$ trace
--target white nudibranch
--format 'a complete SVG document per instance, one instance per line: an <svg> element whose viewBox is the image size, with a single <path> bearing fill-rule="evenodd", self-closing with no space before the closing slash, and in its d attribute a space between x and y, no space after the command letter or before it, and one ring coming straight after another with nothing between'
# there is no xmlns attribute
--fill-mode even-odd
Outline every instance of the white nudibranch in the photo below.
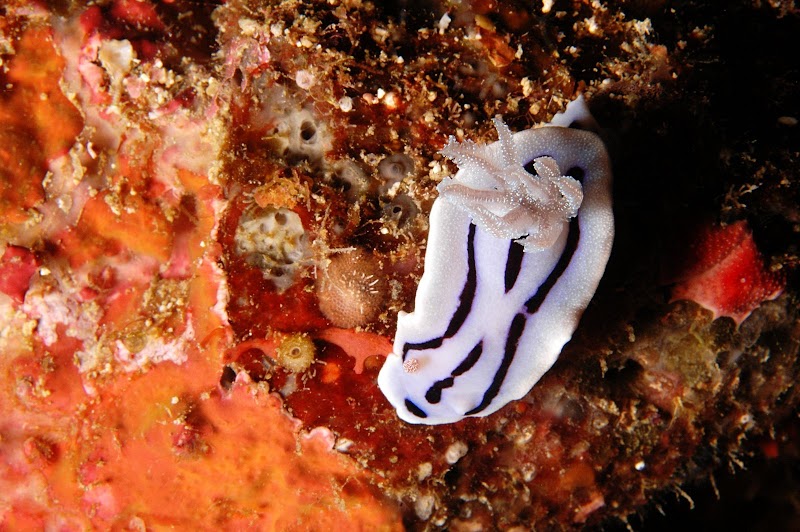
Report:
<svg viewBox="0 0 800 532"><path fill-rule="evenodd" d="M432 206L425 264L412 313L399 313L393 352L387 358L377 379L380 388L402 419L410 423L433 424L453 423L466 417L490 415L513 400L521 399L554 363L565 343L569 341L603 274L611 249L614 231L612 210L610 162L603 142L595 133L575 128L596 126L581 96L548 125L512 134L499 117L494 120L500 140L488 145L451 140L441 152L460 166L455 176L439 183L439 196Z"/></svg>

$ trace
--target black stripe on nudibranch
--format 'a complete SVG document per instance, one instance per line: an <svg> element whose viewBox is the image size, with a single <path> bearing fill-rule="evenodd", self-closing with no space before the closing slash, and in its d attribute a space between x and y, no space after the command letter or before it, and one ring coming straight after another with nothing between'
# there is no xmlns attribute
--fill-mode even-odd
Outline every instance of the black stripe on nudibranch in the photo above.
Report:
<svg viewBox="0 0 800 532"><path fill-rule="evenodd" d="M451 374L453 377L459 376L470 370L481 357L483 348L483 343L481 340L460 364L455 368Z"/></svg>
<svg viewBox="0 0 800 532"><path fill-rule="evenodd" d="M456 334L470 313L477 286L477 276L475 260L475 250L474 242L476 230L475 224L470 223L467 245L468 257L468 267L467 278L464 287L460 296L460 303L453 316L443 338L449 338Z"/></svg>
<svg viewBox="0 0 800 532"><path fill-rule="evenodd" d="M404 344L403 349L402 358L404 362L406 357L408 351L413 350L421 351L423 350L439 348L442 344L444 339L443 337L439 337L428 341L419 343L408 343Z"/></svg>
<svg viewBox="0 0 800 532"><path fill-rule="evenodd" d="M465 416L474 415L479 413L489 406L499 392L515 356L520 338L524 330L526 322L526 314L518 313L514 318L510 327L507 337L502 361L489 387L484 394L481 402L473 409L465 413Z"/></svg>
<svg viewBox="0 0 800 532"><path fill-rule="evenodd" d="M427 401L433 405L441 401L441 395L443 390L452 387L455 382L455 377L459 376L470 370L479 359L482 353L483 346L482 341L477 344L465 358L451 373L450 377L435 382L427 391L425 396Z"/></svg>
<svg viewBox="0 0 800 532"><path fill-rule="evenodd" d="M421 350L432 349L440 347L444 339L450 338L456 334L465 321L471 310L477 287L477 275L475 257L475 241L476 226L470 223L467 244L467 253L468 269L466 281L459 297L459 304L451 319L443 336L419 343L405 343L402 352L402 360L405 361L408 351L413 350Z"/></svg>
<svg viewBox="0 0 800 532"><path fill-rule="evenodd" d="M431 404L438 404L441 400L442 391L453 386L455 382L455 380L453 376L440 380L434 383L427 391L425 395L426 400Z"/></svg>
<svg viewBox="0 0 800 532"><path fill-rule="evenodd" d="M405 405L409 412L418 417L422 418L426 418L428 417L426 413L409 399L405 399Z"/></svg>
<svg viewBox="0 0 800 532"><path fill-rule="evenodd" d="M536 312L547 297L550 291L563 273L570 263L578 245L580 235L580 231L577 218L573 218L570 222L568 232L567 241L564 249L556 265L547 278L539 287L537 291L524 305L528 314L532 314Z"/></svg>
<svg viewBox="0 0 800 532"><path fill-rule="evenodd" d="M507 294L513 287L521 270L522 261L524 254L524 247L516 242L511 240L506 263L505 276L505 290Z"/></svg>

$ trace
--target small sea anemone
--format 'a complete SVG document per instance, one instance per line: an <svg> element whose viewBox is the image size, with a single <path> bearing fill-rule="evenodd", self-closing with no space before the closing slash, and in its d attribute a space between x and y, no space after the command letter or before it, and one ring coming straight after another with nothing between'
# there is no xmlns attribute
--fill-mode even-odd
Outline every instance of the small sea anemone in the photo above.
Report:
<svg viewBox="0 0 800 532"><path fill-rule="evenodd" d="M414 220L418 213L419 209L413 199L406 194L399 194L383 207L383 220L394 224L399 228L403 228L410 224Z"/></svg>
<svg viewBox="0 0 800 532"><path fill-rule="evenodd" d="M365 325L375 320L385 306L388 288L379 263L374 256L362 250L358 250L353 252L338 254L331 257L321 271L316 284L319 308L325 317L338 327L345 328L352 328Z"/></svg>
<svg viewBox="0 0 800 532"><path fill-rule="evenodd" d="M358 201L364 197L369 191L371 185L370 180L358 164L351 160L342 160L336 162L333 166L331 177L332 184L344 193L350 201Z"/></svg>
<svg viewBox="0 0 800 532"><path fill-rule="evenodd" d="M413 159L407 155L400 153L395 153L384 158L378 165L378 172L381 183L380 187L380 191L383 195L390 190L395 184L400 182L406 177L414 172L415 166Z"/></svg>
<svg viewBox="0 0 800 532"><path fill-rule="evenodd" d="M314 343L306 334L299 333L286 336L276 349L276 356L278 364L287 370L293 373L300 373L306 371L315 360L316 350Z"/></svg>

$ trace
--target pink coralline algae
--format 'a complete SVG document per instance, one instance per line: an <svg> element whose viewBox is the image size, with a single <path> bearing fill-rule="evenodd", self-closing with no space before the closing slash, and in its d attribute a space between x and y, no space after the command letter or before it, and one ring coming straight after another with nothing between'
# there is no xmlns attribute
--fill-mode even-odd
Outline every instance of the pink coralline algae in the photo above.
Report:
<svg viewBox="0 0 800 532"><path fill-rule="evenodd" d="M713 312L715 317L728 316L739 324L764 301L775 299L783 292L785 281L779 273L770 271L756 245L747 222L741 221L722 227L714 226L703 230L692 247L687 269L682 279L673 289L672 300L686 299L694 301Z"/></svg>

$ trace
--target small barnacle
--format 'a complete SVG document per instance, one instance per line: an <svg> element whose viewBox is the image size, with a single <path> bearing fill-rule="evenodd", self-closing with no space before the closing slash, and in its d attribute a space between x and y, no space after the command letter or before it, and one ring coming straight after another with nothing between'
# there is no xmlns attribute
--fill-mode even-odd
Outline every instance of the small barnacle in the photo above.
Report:
<svg viewBox="0 0 800 532"><path fill-rule="evenodd" d="M419 209L413 199L406 194L398 194L383 208L383 216L385 221L394 223L398 228L402 228L408 225L417 216Z"/></svg>
<svg viewBox="0 0 800 532"><path fill-rule="evenodd" d="M406 177L414 172L415 166L413 159L407 155L400 153L395 153L384 158L378 165L378 171L381 182L380 189L381 194L387 193L395 184L400 182Z"/></svg>
<svg viewBox="0 0 800 532"><path fill-rule="evenodd" d="M315 360L316 352L316 348L312 340L305 334L298 333L286 336L276 349L276 356L278 364L287 370L293 373L300 373L306 371Z"/></svg>
<svg viewBox="0 0 800 532"><path fill-rule="evenodd" d="M342 160L336 162L333 166L333 171L331 175L332 184L337 188L343 191L349 200L353 201L357 201L365 196L369 191L371 182L359 165L355 162L350 160Z"/></svg>

